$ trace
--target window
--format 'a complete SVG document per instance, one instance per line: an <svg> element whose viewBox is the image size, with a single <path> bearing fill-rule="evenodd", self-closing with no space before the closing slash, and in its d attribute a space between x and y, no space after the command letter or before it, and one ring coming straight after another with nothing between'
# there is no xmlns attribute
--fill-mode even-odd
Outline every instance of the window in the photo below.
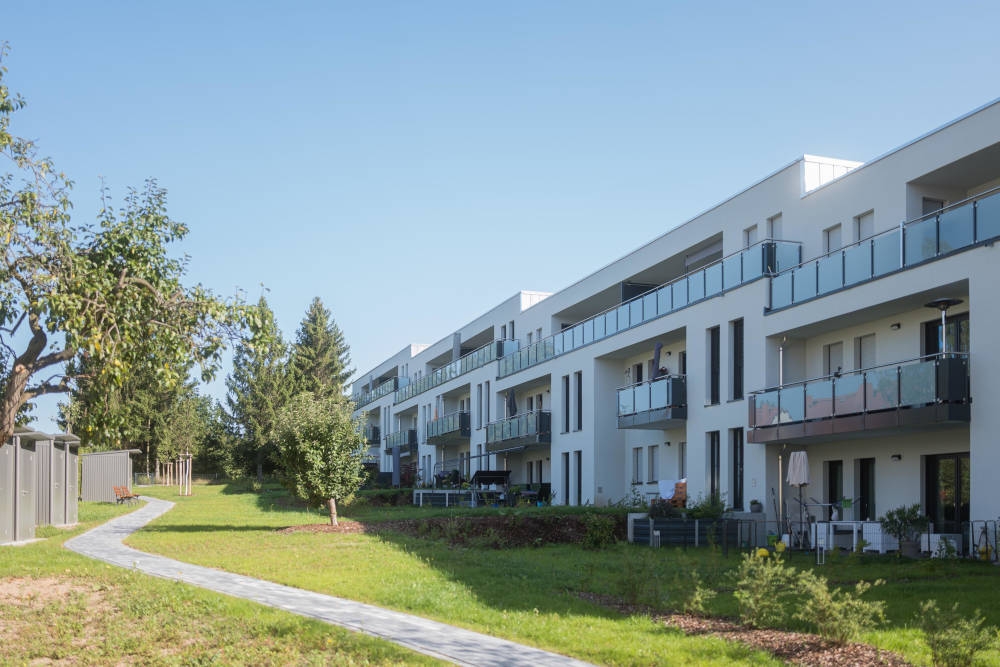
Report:
<svg viewBox="0 0 1000 667"><path fill-rule="evenodd" d="M858 499L854 520L874 521L876 517L875 492L875 458L870 458L856 459L856 488L855 495Z"/></svg>
<svg viewBox="0 0 1000 667"><path fill-rule="evenodd" d="M927 456L925 460L925 506L929 517L934 524L935 531L946 533L960 533L970 517L970 454L965 452L952 454Z"/></svg>
<svg viewBox="0 0 1000 667"><path fill-rule="evenodd" d="M526 343L529 347L532 343L532 340L533 336L532 332L528 331L526 339Z"/></svg>
<svg viewBox="0 0 1000 667"><path fill-rule="evenodd" d="M681 351L679 354L679 372L682 376L687 374L687 358L686 351Z"/></svg>
<svg viewBox="0 0 1000 667"><path fill-rule="evenodd" d="M577 450L574 452L576 481L576 491L575 495L576 501L576 505L582 505L582 450Z"/></svg>
<svg viewBox="0 0 1000 667"><path fill-rule="evenodd" d="M534 468L534 463L530 461L526 463L526 478L527 484L533 484L534 480L533 478Z"/></svg>
<svg viewBox="0 0 1000 667"><path fill-rule="evenodd" d="M946 318L945 340L947 353L969 353L969 313L963 313ZM936 354L943 351L941 347L941 331L940 318L924 323L924 355Z"/></svg>
<svg viewBox="0 0 1000 667"><path fill-rule="evenodd" d="M868 238L874 235L874 211L871 210L854 218L854 226L855 240L860 240Z"/></svg>
<svg viewBox="0 0 1000 667"><path fill-rule="evenodd" d="M641 383L643 380L643 363L638 363L633 365L632 370L632 383L637 384Z"/></svg>
<svg viewBox="0 0 1000 667"><path fill-rule="evenodd" d="M542 339L542 328L540 327L536 329L536 340L541 341Z"/></svg>
<svg viewBox="0 0 1000 667"><path fill-rule="evenodd" d="M632 484L641 484L643 480L642 471L642 459L643 447L637 447L633 449L632 474Z"/></svg>
<svg viewBox="0 0 1000 667"><path fill-rule="evenodd" d="M485 416L484 418L486 423L489 423L490 419L491 408L490 406L492 398L490 391L490 383L488 380L485 384L485 400L484 404L485 408Z"/></svg>
<svg viewBox="0 0 1000 667"><path fill-rule="evenodd" d="M582 412L583 400L582 394L583 390L582 381L582 372L578 370L575 374L576 408L576 431L582 430L583 426L583 416Z"/></svg>
<svg viewBox="0 0 1000 667"><path fill-rule="evenodd" d="M537 477L539 484L543 483L543 461L538 459L537 464Z"/></svg>
<svg viewBox="0 0 1000 667"><path fill-rule="evenodd" d="M476 448L477 467L476 465L477 470L483 469L482 452L482 446L480 443Z"/></svg>
<svg viewBox="0 0 1000 667"><path fill-rule="evenodd" d="M743 428L732 428L730 432L732 471L732 480L730 505L737 510L742 511L744 507L744 434Z"/></svg>
<svg viewBox="0 0 1000 667"><path fill-rule="evenodd" d="M507 326L505 325L501 325L501 331L500 338L503 340L507 340Z"/></svg>
<svg viewBox="0 0 1000 667"><path fill-rule="evenodd" d="M837 342L829 344L823 346L823 375L829 375L840 372L843 367L843 342Z"/></svg>
<svg viewBox="0 0 1000 667"><path fill-rule="evenodd" d="M768 221L767 228L768 234L768 238L780 240L783 238L782 233L782 217L781 212L767 219Z"/></svg>
<svg viewBox="0 0 1000 667"><path fill-rule="evenodd" d="M510 339L513 340L516 338L515 333L515 325L513 320L509 322L509 327Z"/></svg>
<svg viewBox="0 0 1000 667"><path fill-rule="evenodd" d="M747 228L743 231L743 236L744 246L746 249L758 241L758 225L755 224Z"/></svg>
<svg viewBox="0 0 1000 667"><path fill-rule="evenodd" d="M477 385L477 428L482 428L483 424L483 386L481 383Z"/></svg>
<svg viewBox="0 0 1000 667"><path fill-rule="evenodd" d="M944 206L945 202L942 200L924 197L922 200L922 215L927 215L941 210Z"/></svg>
<svg viewBox="0 0 1000 667"><path fill-rule="evenodd" d="M686 464L687 460L686 451L686 442L680 442L677 449L678 455L678 475L680 479L686 479L687 475Z"/></svg>
<svg viewBox="0 0 1000 667"><path fill-rule="evenodd" d="M719 389L720 377L720 331L719 327L714 327L708 330L709 357L708 362L709 369L708 404L715 405L720 402L720 393Z"/></svg>
<svg viewBox="0 0 1000 667"><path fill-rule="evenodd" d="M854 349L855 355L855 369L861 369L870 368L876 365L875 346L875 333L857 337L856 336Z"/></svg>
<svg viewBox="0 0 1000 667"><path fill-rule="evenodd" d="M840 249L842 246L842 227L840 223L824 230L823 233L823 252L831 252Z"/></svg>
<svg viewBox="0 0 1000 667"><path fill-rule="evenodd" d="M659 463L658 459L659 447L656 445L652 445L648 447L648 464L647 479L649 483L654 483L658 481L658 477Z"/></svg>
<svg viewBox="0 0 1000 667"><path fill-rule="evenodd" d="M709 456L709 491L712 498L719 497L721 491L720 486L720 435L719 430L707 433Z"/></svg>
<svg viewBox="0 0 1000 667"><path fill-rule="evenodd" d="M527 412L532 412L534 409L534 396L529 395L526 400L526 406Z"/></svg>
<svg viewBox="0 0 1000 667"><path fill-rule="evenodd" d="M843 461L837 460L835 461L827 461L824 463L826 470L826 502L831 505L835 504L839 504L844 496L843 491ZM828 520L845 520L843 516L834 517L835 508L831 506L827 510Z"/></svg>
<svg viewBox="0 0 1000 667"><path fill-rule="evenodd" d="M569 375L562 376L563 396L563 433L568 433L570 429L570 397L569 392L570 388Z"/></svg>
<svg viewBox="0 0 1000 667"><path fill-rule="evenodd" d="M562 491L564 500L563 505L569 505L571 496L570 493L570 468L569 453L565 451L562 455L563 485Z"/></svg>
<svg viewBox="0 0 1000 667"><path fill-rule="evenodd" d="M742 318L731 322L731 352L732 366L731 399L738 400L744 397L743 383L744 373L744 322Z"/></svg>
<svg viewBox="0 0 1000 667"><path fill-rule="evenodd" d="M536 395L535 408L538 412L543 410L543 395L540 393Z"/></svg>

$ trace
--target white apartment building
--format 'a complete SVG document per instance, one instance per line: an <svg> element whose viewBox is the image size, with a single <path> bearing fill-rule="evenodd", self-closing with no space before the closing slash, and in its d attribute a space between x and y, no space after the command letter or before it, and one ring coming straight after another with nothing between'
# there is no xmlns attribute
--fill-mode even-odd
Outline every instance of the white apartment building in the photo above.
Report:
<svg viewBox="0 0 1000 667"><path fill-rule="evenodd" d="M785 484L778 470L795 450L808 452L811 482L805 493L824 502L845 497L854 500L844 519L870 519L903 504L921 503L940 532L957 532L956 523L1000 516L1000 494L992 477L1000 471L1000 345L994 345L1000 324L1000 179L1000 99L866 163L805 155L654 240L554 294L522 291L432 345L410 345L358 378L352 388L383 471L413 466L423 480L456 469L466 478L480 468L511 470L513 484L549 486L554 504L604 504L632 494L653 495L657 480L687 478L689 499L717 492L737 510L759 499L773 518L772 494ZM947 305L943 340L939 304Z"/></svg>

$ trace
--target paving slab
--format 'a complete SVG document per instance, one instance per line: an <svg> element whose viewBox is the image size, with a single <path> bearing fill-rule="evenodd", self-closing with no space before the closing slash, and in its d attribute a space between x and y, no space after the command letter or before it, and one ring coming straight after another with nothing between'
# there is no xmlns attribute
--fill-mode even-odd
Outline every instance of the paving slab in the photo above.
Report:
<svg viewBox="0 0 1000 667"><path fill-rule="evenodd" d="M589 664L569 657L405 613L180 561L139 551L123 544L123 539L171 509L175 503L143 496L147 504L134 512L116 518L66 542L66 547L80 554L117 566L184 583L281 609L386 640L430 656L461 665L492 666L510 665L555 666L581 666Z"/></svg>

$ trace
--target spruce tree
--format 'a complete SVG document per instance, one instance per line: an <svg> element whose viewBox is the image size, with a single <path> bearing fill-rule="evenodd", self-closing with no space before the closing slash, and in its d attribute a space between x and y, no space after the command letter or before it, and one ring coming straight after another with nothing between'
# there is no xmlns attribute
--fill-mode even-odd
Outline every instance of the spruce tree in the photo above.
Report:
<svg viewBox="0 0 1000 667"><path fill-rule="evenodd" d="M345 384L354 372L349 366L351 362L349 348L343 334L320 299L316 297L312 302L297 332L295 345L292 354L292 364L295 374L297 391L303 392L308 391L320 396L342 393Z"/></svg>
<svg viewBox="0 0 1000 667"><path fill-rule="evenodd" d="M261 329L267 332L267 343L263 345L238 344L235 349L232 371L226 381L228 392L226 401L228 415L238 442L230 460L235 467L247 473L255 472L260 480L265 470L273 470L275 449L272 431L277 413L284 407L294 391L287 366L287 346L284 342L272 312L263 296L258 305L261 315Z"/></svg>

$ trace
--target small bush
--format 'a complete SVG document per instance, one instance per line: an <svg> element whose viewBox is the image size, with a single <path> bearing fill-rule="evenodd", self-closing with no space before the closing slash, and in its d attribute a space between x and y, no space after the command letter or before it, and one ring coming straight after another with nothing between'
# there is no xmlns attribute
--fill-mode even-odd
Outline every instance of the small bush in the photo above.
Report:
<svg viewBox="0 0 1000 667"><path fill-rule="evenodd" d="M736 588L734 595L739 605L739 615L742 622L752 627L774 627L782 624L785 620L790 596L794 592L793 585L795 573L791 567L786 566L777 554L765 555L745 554L735 574L736 580Z"/></svg>
<svg viewBox="0 0 1000 667"><path fill-rule="evenodd" d="M696 615L706 615L708 611L708 606L717 593L703 583L700 573L697 569L687 569L684 574L679 576L679 590L682 608L685 613Z"/></svg>
<svg viewBox="0 0 1000 667"><path fill-rule="evenodd" d="M868 630L885 622L885 602L861 600L861 596L874 586L883 584L883 580L876 580L873 584L863 581L857 583L853 593L837 588L831 590L826 579L808 570L799 574L796 580L796 589L801 598L795 618L814 626L818 634L839 643L844 643L859 636L864 630Z"/></svg>
<svg viewBox="0 0 1000 667"><path fill-rule="evenodd" d="M696 519L721 519L726 510L725 503L721 495L715 494L707 496L699 496L698 500L687 508L687 514L689 518Z"/></svg>
<svg viewBox="0 0 1000 667"><path fill-rule="evenodd" d="M601 549L616 543L615 530L615 521L613 517L601 514L592 513L590 514L585 514L582 518L585 530L582 543L585 548L594 549Z"/></svg>
<svg viewBox="0 0 1000 667"><path fill-rule="evenodd" d="M674 506L670 501L661 499L653 499L650 503L648 513L649 517L654 519L661 518L679 518L681 514L679 509Z"/></svg>
<svg viewBox="0 0 1000 667"><path fill-rule="evenodd" d="M960 615L957 602L948 610L941 610L935 600L928 600L921 605L917 618L917 623L923 632L927 643L931 651L934 665L946 667L957 667L971 664L976 654L995 645L996 629L991 626L984 627L985 620L977 609L970 619Z"/></svg>

